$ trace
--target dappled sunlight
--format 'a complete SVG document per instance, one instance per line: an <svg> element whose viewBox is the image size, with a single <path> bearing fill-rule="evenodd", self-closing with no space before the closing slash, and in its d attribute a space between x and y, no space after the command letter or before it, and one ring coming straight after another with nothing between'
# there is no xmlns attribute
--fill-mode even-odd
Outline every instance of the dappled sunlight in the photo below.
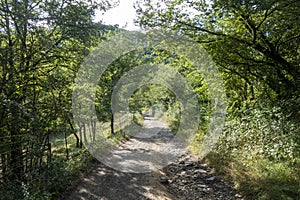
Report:
<svg viewBox="0 0 300 200"><path fill-rule="evenodd" d="M110 152L100 157L100 161L109 166L120 171L136 173L149 172L163 168L165 166L186 152L186 146L177 139L168 128L166 124L152 117L145 117L144 125L140 132L130 138L130 140L123 144L114 148L112 148Z"/></svg>

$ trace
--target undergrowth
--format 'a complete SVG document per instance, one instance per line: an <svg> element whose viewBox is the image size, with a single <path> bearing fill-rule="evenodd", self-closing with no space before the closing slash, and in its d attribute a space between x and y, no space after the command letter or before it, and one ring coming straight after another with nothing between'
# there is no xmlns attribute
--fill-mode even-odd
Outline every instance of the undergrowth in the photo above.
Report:
<svg viewBox="0 0 300 200"><path fill-rule="evenodd" d="M291 116L286 115L283 110L278 107L261 106L257 108L247 109L230 114L227 119L223 133L220 137L213 150L206 156L205 161L207 162L234 184L237 189L249 199L270 199L274 200L278 199L299 199L300 195L300 125L296 120L291 120Z"/></svg>
<svg viewBox="0 0 300 200"><path fill-rule="evenodd" d="M75 136L71 134L67 138L68 144L67 149L65 143L64 134L58 134L51 137L52 153L51 161L47 167L47 170L43 170L44 174L40 174L39 177L42 177L46 180L44 181L37 180L37 182L32 182L26 185L22 188L20 188L20 193L23 199L28 200L42 200L55 199L76 185L76 184L87 170L91 168L96 162L95 159L85 147L81 148L76 148L76 141ZM128 136L120 130L116 130L116 132L113 136L109 133L104 133L107 135L107 139L113 144L117 144L124 141ZM21 199L16 197L12 199ZM140 118L137 122L141 122ZM9 197L3 199L10 199ZM68 157L67 155L67 151L68 149Z"/></svg>

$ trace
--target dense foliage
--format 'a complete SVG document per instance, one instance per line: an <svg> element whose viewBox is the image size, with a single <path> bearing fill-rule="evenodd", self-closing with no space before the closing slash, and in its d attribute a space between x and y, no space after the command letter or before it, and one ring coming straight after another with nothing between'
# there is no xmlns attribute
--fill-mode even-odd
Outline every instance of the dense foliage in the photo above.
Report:
<svg viewBox="0 0 300 200"><path fill-rule="evenodd" d="M300 179L299 175L300 163L300 147L299 122L291 121L280 106L274 106L262 105L258 107L239 110L235 114L239 116L232 116L227 120L224 132L214 149L206 158L217 170L234 181L236 187L240 189L250 199L297 199L300 193L299 187Z"/></svg>
<svg viewBox="0 0 300 200"><path fill-rule="evenodd" d="M51 165L51 144L49 136L57 133L68 134L74 131L70 112L71 106L71 95L73 81L80 63L91 47L96 44L104 33L102 25L93 22L93 17L96 9L106 10L113 5L108 1L48 1L26 0L22 1L6 0L0 2L0 119L0 154L1 158L0 165L0 172L1 184L12 186L1 188L1 193L5 192L4 198L20 199L25 198L26 193L31 194L30 186L35 185L36 190L43 190L44 183L48 178L47 170Z"/></svg>
<svg viewBox="0 0 300 200"><path fill-rule="evenodd" d="M198 1L169 0L160 2L144 1L143 5L139 7L138 12L140 13L139 24L146 28L159 27L177 31L191 37L196 41L202 44L209 51L220 68L225 74L230 92L234 89L236 94L230 94L229 97L236 98L240 101L258 97L262 93L273 100L276 98L282 99L297 97L299 91L297 86L299 83L299 18L297 13L299 12L299 1L290 0L286 1L232 1L222 0L210 2ZM236 88L232 83L236 81Z"/></svg>

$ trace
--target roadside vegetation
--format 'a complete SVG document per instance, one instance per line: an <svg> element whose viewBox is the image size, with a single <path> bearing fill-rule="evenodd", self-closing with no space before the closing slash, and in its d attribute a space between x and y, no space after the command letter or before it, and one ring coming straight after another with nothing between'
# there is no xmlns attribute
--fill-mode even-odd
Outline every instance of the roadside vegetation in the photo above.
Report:
<svg viewBox="0 0 300 200"><path fill-rule="evenodd" d="M300 190L299 186L300 182L300 146L299 123L293 120L279 107L270 107L266 106L254 107L237 111L233 115L229 115L224 130L224 131L213 151L204 159L220 173L226 177L246 196L250 199L297 199L300 194Z"/></svg>
<svg viewBox="0 0 300 200"><path fill-rule="evenodd" d="M129 52L112 62L102 74L92 74L100 78L96 86L94 106L96 113L92 121L83 117L81 122L76 121L72 109L72 95L75 90L75 82L77 73L85 59L99 45L122 31L118 26L108 26L93 20L96 11L105 12L116 5L117 1L100 0L96 1L65 1L8 0L0 2L0 187L1 199L53 199L71 187L85 171L92 167L94 159L83 144L87 141L97 145L100 150L105 150L105 146L98 144L97 136L103 139L116 146L130 137L124 130L129 124L129 120L141 126L145 115L154 116L167 122L175 135L177 133L181 118L182 105L175 93L170 89L154 82L149 82L133 92L127 102L129 106L128 110L119 110L125 117L119 117L113 112L111 99L114 88L122 78L138 65L162 65L177 72L184 77L193 89L199 103L200 111L198 130L190 147L193 153L198 154L211 123L212 101L211 92L204 77L189 60L166 50L155 47L149 47ZM176 0L160 1L140 0L135 5L137 16L136 23L143 28L172 31L178 35L188 36L192 41L201 45L211 57L221 74L227 99L226 104L227 114L222 134L211 152L203 159L229 180L248 199L299 199L300 193L300 78L300 34L300 1L292 0L246 0L190 1ZM166 79L168 74L161 72L161 77L150 70L149 72L157 82ZM91 100L89 95L77 97L83 99L86 105ZM133 82L136 78L132 76L128 79ZM81 85L85 92L86 85ZM96 125L101 128L96 132Z"/></svg>

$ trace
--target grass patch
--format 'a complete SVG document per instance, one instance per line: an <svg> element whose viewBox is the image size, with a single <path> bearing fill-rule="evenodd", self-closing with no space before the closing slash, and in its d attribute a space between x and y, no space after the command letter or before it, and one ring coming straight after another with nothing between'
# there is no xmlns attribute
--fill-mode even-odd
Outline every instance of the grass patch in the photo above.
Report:
<svg viewBox="0 0 300 200"><path fill-rule="evenodd" d="M300 162L290 165L284 162L278 162L266 159L265 158L249 159L245 156L242 155L247 152L244 152L238 156L230 158L225 158L219 154L212 152L204 159L207 163L215 168L217 172L223 175L227 180L231 181L238 190L249 199L257 199L266 200L270 199L274 200L285 199L297 199L300 195L300 176L299 174Z"/></svg>

